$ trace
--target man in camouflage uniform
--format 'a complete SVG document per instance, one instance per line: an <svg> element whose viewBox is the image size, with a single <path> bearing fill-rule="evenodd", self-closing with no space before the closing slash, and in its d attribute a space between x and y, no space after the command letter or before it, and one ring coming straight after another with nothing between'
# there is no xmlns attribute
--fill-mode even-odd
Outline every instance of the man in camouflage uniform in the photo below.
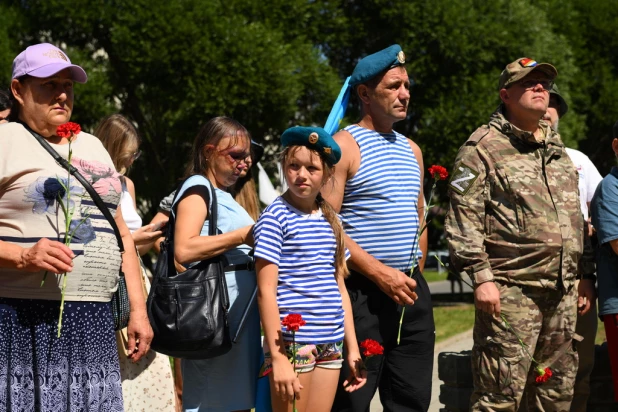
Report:
<svg viewBox="0 0 618 412"><path fill-rule="evenodd" d="M446 234L453 263L458 271L468 273L474 283L476 310L473 353L474 391L471 401L472 411L516 411L523 402L533 411L569 411L577 366L577 354L574 349L577 302L578 294L574 287L584 243L583 218L580 211L577 174L559 136L541 119L548 106L550 89L558 71L552 66L523 57L508 65L501 75L499 82L501 105L491 117L489 123L477 129L459 151L449 185L450 209L446 221ZM537 384L535 380L547 366L553 374L546 382ZM527 352L519 342L519 337L526 346ZM525 389L527 399L521 400Z"/></svg>

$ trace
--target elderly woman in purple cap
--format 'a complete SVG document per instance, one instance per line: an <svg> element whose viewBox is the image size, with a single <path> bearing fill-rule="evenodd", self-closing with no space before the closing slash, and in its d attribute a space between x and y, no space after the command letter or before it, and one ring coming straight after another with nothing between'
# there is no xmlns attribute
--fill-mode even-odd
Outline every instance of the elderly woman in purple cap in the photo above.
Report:
<svg viewBox="0 0 618 412"><path fill-rule="evenodd" d="M124 271L130 304L129 331L129 357L136 362L149 349L152 333L146 314L135 247L119 206L121 184L112 160L98 139L80 130L79 124L69 123L73 108L73 84L86 82L87 76L83 68L72 64L65 52L50 44L38 44L29 47L14 59L11 88L13 103L11 122L0 127L0 288L0 410L14 411L31 410L44 411L89 410L123 411L123 403L113 319L110 302L118 283L120 268ZM44 145L50 146L88 181L102 200L101 209L82 184L54 159Z"/></svg>

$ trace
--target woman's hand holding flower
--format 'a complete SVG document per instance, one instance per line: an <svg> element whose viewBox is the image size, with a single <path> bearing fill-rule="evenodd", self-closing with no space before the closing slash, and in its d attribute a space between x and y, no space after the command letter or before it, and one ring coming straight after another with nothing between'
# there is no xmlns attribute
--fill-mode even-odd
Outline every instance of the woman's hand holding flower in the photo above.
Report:
<svg viewBox="0 0 618 412"><path fill-rule="evenodd" d="M57 274L71 272L73 268L73 259L76 257L69 247L60 242L50 240L46 238L41 238L35 245L30 248L25 248L21 250L20 262L16 268L29 272L48 271Z"/></svg>

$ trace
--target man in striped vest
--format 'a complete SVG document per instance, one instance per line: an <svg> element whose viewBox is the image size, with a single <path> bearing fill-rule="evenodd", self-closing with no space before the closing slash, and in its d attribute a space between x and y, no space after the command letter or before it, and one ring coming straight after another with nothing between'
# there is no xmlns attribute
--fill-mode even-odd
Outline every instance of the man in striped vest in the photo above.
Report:
<svg viewBox="0 0 618 412"><path fill-rule="evenodd" d="M347 244L352 256L348 262L352 273L346 282L352 304L356 331L359 341L369 338L384 344L384 354L367 360L368 378L365 388L348 394L340 385L333 411L367 411L377 388L385 411L427 411L430 402L435 332L429 289L421 273L427 252L427 231L420 237L420 222L424 213L422 153L417 144L393 130L394 123L405 119L410 99L410 82L404 65L405 56L399 45L394 45L360 60L349 80L350 89L354 89L360 101L362 113L359 122L336 133L334 137L342 150L342 157L335 170L334 182L325 186L322 194L340 214L346 233L354 241ZM399 325L404 305L403 320ZM342 371L342 378L348 375Z"/></svg>

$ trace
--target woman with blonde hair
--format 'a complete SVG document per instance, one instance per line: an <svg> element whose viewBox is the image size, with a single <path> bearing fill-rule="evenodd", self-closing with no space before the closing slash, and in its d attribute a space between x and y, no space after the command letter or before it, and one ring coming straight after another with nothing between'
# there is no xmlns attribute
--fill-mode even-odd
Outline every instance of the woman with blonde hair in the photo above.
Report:
<svg viewBox="0 0 618 412"><path fill-rule="evenodd" d="M153 225L142 226L142 220L137 212L135 190L133 182L125 175L139 156L141 152L139 148L141 140L137 131L131 122L120 114L113 114L101 120L94 133L101 141L108 152L118 172L122 175L120 178L122 189L120 202L125 220L133 238L135 244L140 255L146 253L155 239L161 235L161 231L156 229ZM126 349L127 339L126 330L117 331L117 342L119 351L120 369L125 410L130 412L139 410L156 411L166 411L173 410L175 401L173 377L168 358L150 349L142 359L134 363L126 356ZM146 275L144 267L140 259L141 272L145 299L150 288L150 283Z"/></svg>
<svg viewBox="0 0 618 412"><path fill-rule="evenodd" d="M235 200L244 208L254 221L258 220L261 210L260 203L258 197L257 189L254 177L252 171L252 167L258 163L262 157L264 150L262 146L252 140L251 143L251 154L246 159L247 168L242 171L236 183L230 190Z"/></svg>

